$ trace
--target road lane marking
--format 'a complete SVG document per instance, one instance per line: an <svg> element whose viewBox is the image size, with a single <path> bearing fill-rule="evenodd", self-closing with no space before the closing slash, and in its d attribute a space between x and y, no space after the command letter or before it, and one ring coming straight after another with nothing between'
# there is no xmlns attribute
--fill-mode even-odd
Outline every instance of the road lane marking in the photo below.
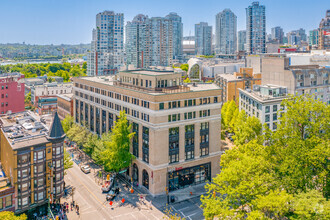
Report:
<svg viewBox="0 0 330 220"><path fill-rule="evenodd" d="M78 177L69 170L68 170L72 175L76 177L76 178L87 190L103 207L107 208L104 204L104 203L100 201L92 191L88 189L88 188Z"/></svg>

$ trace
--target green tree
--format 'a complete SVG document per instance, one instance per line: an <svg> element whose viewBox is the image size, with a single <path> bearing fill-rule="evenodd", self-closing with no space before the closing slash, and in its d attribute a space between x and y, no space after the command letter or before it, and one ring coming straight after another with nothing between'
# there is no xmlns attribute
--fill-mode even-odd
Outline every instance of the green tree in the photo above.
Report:
<svg viewBox="0 0 330 220"><path fill-rule="evenodd" d="M99 139L98 136L92 133L90 133L87 138L87 140L85 144L83 146L83 151L87 153L88 155L92 155L92 154L95 150L96 147L97 149L98 139Z"/></svg>
<svg viewBox="0 0 330 220"><path fill-rule="evenodd" d="M78 146L83 146L84 143L86 143L89 132L86 128L78 124L73 124L72 127L66 134L68 138L76 143L77 143Z"/></svg>
<svg viewBox="0 0 330 220"><path fill-rule="evenodd" d="M135 133L131 133L131 125L128 125L128 123L125 112L121 110L118 121L116 121L111 133L111 137L110 141L105 141L105 151L101 155L105 170L108 171L117 172L125 168L129 167L131 162L134 157L130 152L130 146L131 140Z"/></svg>
<svg viewBox="0 0 330 220"><path fill-rule="evenodd" d="M67 133L72 127L74 123L74 118L70 115L66 115L66 116L61 122L64 132Z"/></svg>
<svg viewBox="0 0 330 220"><path fill-rule="evenodd" d="M191 83L191 81L189 77L188 77L182 81L185 83Z"/></svg>
<svg viewBox="0 0 330 220"><path fill-rule="evenodd" d="M264 134L260 134L261 124L254 123L255 119L251 117L247 118L244 112L240 113L236 127L242 127L236 132L242 141L235 147L222 155L220 165L222 169L219 175L214 178L212 182L206 185L207 193L202 199L205 218L232 219L329 219L329 203L325 202L328 194L326 185L329 177L329 164L328 159L330 154L329 131L330 112L328 104L303 96L288 97L283 103L284 113L280 120L278 128L274 133L266 129ZM254 135L246 134L241 134L242 130L246 130ZM267 145L262 141L267 139Z"/></svg>
<svg viewBox="0 0 330 220"><path fill-rule="evenodd" d="M25 99L24 100L25 104L31 104L31 92L30 92L25 95Z"/></svg>
<svg viewBox="0 0 330 220"><path fill-rule="evenodd" d="M235 123L234 130L235 134L233 137L235 145L242 145L247 143L250 141L254 140L258 140L258 143L262 144L263 142L262 124L260 122L256 117L247 117L247 116L244 110L242 110L239 114Z"/></svg>
<svg viewBox="0 0 330 220"><path fill-rule="evenodd" d="M26 214L22 214L18 216L15 215L14 212L7 211L4 211L0 212L0 219L5 220L26 220L27 218Z"/></svg>
<svg viewBox="0 0 330 220"><path fill-rule="evenodd" d="M237 118L239 110L238 111L238 107L233 99L223 104L221 111L222 121L222 129L225 130L233 131L234 129L235 122Z"/></svg>
<svg viewBox="0 0 330 220"><path fill-rule="evenodd" d="M300 193L295 196L293 204L294 214L292 218L295 219L313 219L317 220L322 219L330 219L330 201L327 201L323 196L321 192L317 190L311 190L305 193Z"/></svg>
<svg viewBox="0 0 330 220"><path fill-rule="evenodd" d="M64 149L64 170L66 170L73 167L73 162L71 157L69 153L67 152L65 148ZM66 172L65 173L66 175Z"/></svg>
<svg viewBox="0 0 330 220"><path fill-rule="evenodd" d="M187 72L188 72L189 66L188 64L181 64L180 68L184 71Z"/></svg>
<svg viewBox="0 0 330 220"><path fill-rule="evenodd" d="M284 100L282 104L286 109L281 118L277 129L271 137L270 145L267 149L269 159L277 173L277 177L283 186L291 193L297 193L301 191L306 192L310 189L321 189L324 193L327 175L329 175L329 163L328 161L330 153L330 106L322 102L306 96L295 96Z"/></svg>

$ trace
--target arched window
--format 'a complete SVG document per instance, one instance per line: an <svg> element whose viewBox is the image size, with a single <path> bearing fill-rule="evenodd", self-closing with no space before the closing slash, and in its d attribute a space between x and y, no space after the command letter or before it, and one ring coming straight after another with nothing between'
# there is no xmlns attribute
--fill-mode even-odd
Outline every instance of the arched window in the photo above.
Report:
<svg viewBox="0 0 330 220"><path fill-rule="evenodd" d="M143 183L142 181L143 186L147 188L148 190L149 188L149 176L147 171L145 170L143 170Z"/></svg>
<svg viewBox="0 0 330 220"><path fill-rule="evenodd" d="M139 174L138 167L134 162L133 166L133 170L132 173L133 177L132 175L133 181L134 182L138 182L139 180Z"/></svg>

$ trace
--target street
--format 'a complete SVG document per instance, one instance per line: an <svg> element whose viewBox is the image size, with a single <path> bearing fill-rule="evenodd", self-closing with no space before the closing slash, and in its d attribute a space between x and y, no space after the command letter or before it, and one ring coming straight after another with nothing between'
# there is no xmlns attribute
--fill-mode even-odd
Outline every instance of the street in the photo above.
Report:
<svg viewBox="0 0 330 220"><path fill-rule="evenodd" d="M81 171L78 165L74 163L73 167L67 170L67 175L65 176L66 188L71 189L75 187L74 199L80 208L80 215L77 215L73 210L68 213L68 219L93 219L97 220L102 219L163 219L164 214L156 208L152 206L149 209L149 205L139 202L138 194L129 194L129 192L123 192L124 188L120 186L121 190L120 194L115 198L112 206L109 205L105 198L106 194L102 194L100 186L95 183L93 172L86 174ZM72 197L70 195L61 200L64 201L71 202ZM125 197L125 201L123 204L120 200Z"/></svg>

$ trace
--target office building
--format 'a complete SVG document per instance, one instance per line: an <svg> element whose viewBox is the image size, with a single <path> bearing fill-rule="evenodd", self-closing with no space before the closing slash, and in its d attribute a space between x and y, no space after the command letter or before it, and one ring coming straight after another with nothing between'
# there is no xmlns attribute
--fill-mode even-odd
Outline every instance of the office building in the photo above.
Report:
<svg viewBox="0 0 330 220"><path fill-rule="evenodd" d="M279 44L283 44L283 40L284 34L283 29L280 27L278 26L271 29L271 38L272 40L276 40Z"/></svg>
<svg viewBox="0 0 330 220"><path fill-rule="evenodd" d="M147 70L120 71L117 80L115 76L97 77L88 77L74 78L74 113L75 121L79 123L86 123L88 129L98 134L110 131L120 111L124 110L135 134L131 147L131 152L137 158L132 163L129 173L135 183L148 190L153 195L164 194L166 186L172 191L208 181L219 173L220 169L219 165L221 153L220 131L221 117L220 89L217 85L208 83L182 85L182 74L171 71Z"/></svg>
<svg viewBox="0 0 330 220"><path fill-rule="evenodd" d="M135 16L132 22L128 22L126 26L126 48L127 66L134 68L146 68L152 66L171 66L173 63L173 24L172 20L165 18L159 17L155 17L149 18L144 15L140 14Z"/></svg>
<svg viewBox="0 0 330 220"><path fill-rule="evenodd" d="M314 46L318 47L319 34L319 30L318 29L314 29L314 30L309 31L309 46Z"/></svg>
<svg viewBox="0 0 330 220"><path fill-rule="evenodd" d="M330 49L330 10L327 10L325 18L323 18L319 25L319 45L318 49Z"/></svg>
<svg viewBox="0 0 330 220"><path fill-rule="evenodd" d="M55 113L54 117L40 117L29 111L7 115L0 117L1 123L1 152L0 157L2 168L15 190L15 213L19 214L26 211L46 212L48 204L48 202L58 202L63 195L64 183L64 154L63 143L65 135L58 115Z"/></svg>
<svg viewBox="0 0 330 220"><path fill-rule="evenodd" d="M212 53L212 26L209 26L207 22L200 22L199 24L195 24L195 46L196 54L199 55L211 55Z"/></svg>
<svg viewBox="0 0 330 220"><path fill-rule="evenodd" d="M165 17L167 19L171 21L172 21L172 46L173 60L182 61L183 49L183 26L182 19L177 13L171 12L170 14Z"/></svg>
<svg viewBox="0 0 330 220"><path fill-rule="evenodd" d="M224 73L216 74L215 79L216 84L221 88L221 92L222 102L225 102L233 100L238 104L239 89L250 89L255 85L260 85L261 83L261 74L254 74L252 68L240 68L239 72L236 72L232 74L230 73Z"/></svg>
<svg viewBox="0 0 330 220"><path fill-rule="evenodd" d="M98 75L103 75L112 74L116 73L119 69L124 63L124 22L124 17L123 13L116 13L112 11L104 11L96 15L96 27L93 31L92 34L91 51L87 53L88 58L87 65L87 75L91 76Z"/></svg>
<svg viewBox="0 0 330 220"><path fill-rule="evenodd" d="M299 30L294 30L290 32L287 33L288 43L288 44L293 45L298 45L300 46L302 42L306 42L307 40L307 36L304 29L300 28Z"/></svg>
<svg viewBox="0 0 330 220"><path fill-rule="evenodd" d="M20 73L2 73L4 74L0 74L0 103L1 101L0 110L0 114L14 113L22 111L24 111L25 107L24 99L25 97L24 93L25 93L24 75Z"/></svg>
<svg viewBox="0 0 330 220"><path fill-rule="evenodd" d="M237 44L238 51L246 51L246 30L240 30L242 31L238 31L238 44L237 42L238 46Z"/></svg>
<svg viewBox="0 0 330 220"><path fill-rule="evenodd" d="M216 19L215 38L215 53L218 54L235 54L237 51L237 16L229 9L224 9L224 10L216 15Z"/></svg>
<svg viewBox="0 0 330 220"><path fill-rule="evenodd" d="M248 116L252 117L253 116L260 120L261 124L265 124L273 131L277 130L277 125L281 116L284 111L283 105L281 107L281 102L286 98L287 94L287 90L285 87L273 85L257 85L252 87L254 89L239 89L239 111L244 110Z"/></svg>
<svg viewBox="0 0 330 220"><path fill-rule="evenodd" d="M247 46L247 53L249 54L253 54L266 53L266 23L265 6L263 5L259 5L259 2L253 2L252 5L247 8L246 9L246 28L247 34L246 32Z"/></svg>

